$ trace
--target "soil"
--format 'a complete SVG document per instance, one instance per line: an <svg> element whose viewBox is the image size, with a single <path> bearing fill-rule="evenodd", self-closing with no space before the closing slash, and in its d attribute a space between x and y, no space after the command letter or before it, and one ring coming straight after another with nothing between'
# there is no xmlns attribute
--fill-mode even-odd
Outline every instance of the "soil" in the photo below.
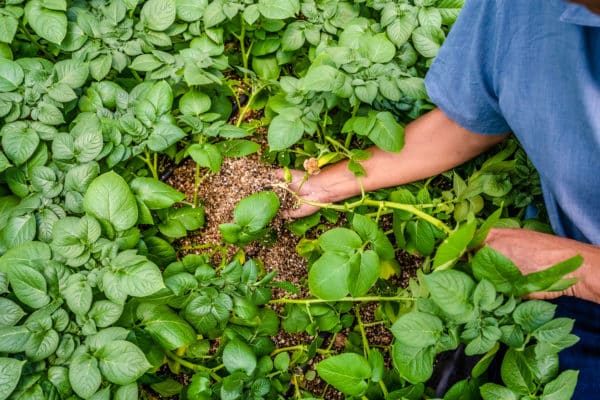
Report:
<svg viewBox="0 0 600 400"><path fill-rule="evenodd" d="M261 161L261 152L247 157L225 159L219 172L215 174L210 174L198 185L197 196L206 213L206 222L204 227L176 243L175 247L180 249L181 256L189 252L200 252L202 248L222 244L221 236L218 228L219 224L232 222L234 206L243 198L259 191L272 190L280 197L282 210L291 207L295 200L291 194L279 187L272 186L280 181L277 177L277 167ZM302 291L300 295L306 297L307 262L295 250L300 238L286 228L288 221L279 215L270 223L275 235L271 243L253 243L244 248L246 256L263 261L266 272L277 271L276 281L287 281L292 283ZM309 371L314 371L314 365L320 360L316 356L303 370L299 377L298 382L301 388L326 399L345 399L343 395L321 381L317 375ZM190 159L174 170L167 183L186 194L187 201L193 201L195 190L195 163ZM394 277L388 282L392 285L405 287L409 277L414 276L419 263L418 259L407 254L399 254L398 259L402 269L402 275ZM301 344L309 344L315 339L306 334L291 334L281 331L273 340L279 348ZM392 340L391 333L381 325L375 325L367 328L366 332L370 343L375 346L388 346ZM362 306L362 318L365 323L374 321L375 304ZM334 348L343 350L346 336L350 332L341 332L326 340L335 340ZM215 263L221 262L219 253L215 258ZM275 292L275 298L284 294ZM340 224L346 222L341 217ZM233 248L228 256L233 255Z"/></svg>

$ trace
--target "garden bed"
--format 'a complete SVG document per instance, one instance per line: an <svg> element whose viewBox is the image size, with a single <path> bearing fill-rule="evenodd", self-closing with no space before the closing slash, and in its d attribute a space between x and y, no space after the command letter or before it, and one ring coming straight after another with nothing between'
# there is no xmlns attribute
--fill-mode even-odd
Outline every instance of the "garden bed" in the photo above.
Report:
<svg viewBox="0 0 600 400"><path fill-rule="evenodd" d="M568 398L576 381L576 371L558 371L558 351L575 343L571 320L554 317L554 305L522 299L528 293L569 285L562 277L580 264L578 257L558 264L542 275L523 275L511 261L481 244L492 226L548 229L544 221L524 218L527 205L541 206L538 176L516 141L512 139L466 165L427 180L362 195L339 204L322 204L319 213L296 221L282 219L278 212L299 201L278 176L310 164L310 173L344 159L359 180L371 145L392 152L402 151L405 125L432 109L422 79L461 9L463 0L338 1L334 0L113 0L109 1L7 0L0 9L0 329L0 399L275 399L290 398L425 399ZM457 348L475 361L442 389L436 387ZM490 364L501 365L500 378L490 376Z"/></svg>

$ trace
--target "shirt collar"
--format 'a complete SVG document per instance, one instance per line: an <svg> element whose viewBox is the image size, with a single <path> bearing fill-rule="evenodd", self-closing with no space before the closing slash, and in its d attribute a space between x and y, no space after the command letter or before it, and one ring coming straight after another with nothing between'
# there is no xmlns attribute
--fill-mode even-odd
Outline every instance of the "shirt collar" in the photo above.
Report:
<svg viewBox="0 0 600 400"><path fill-rule="evenodd" d="M567 3L562 0L564 3L564 10L560 18L560 21L563 22L586 26L600 27L600 15L595 14L593 13L583 6L577 4L573 4Z"/></svg>

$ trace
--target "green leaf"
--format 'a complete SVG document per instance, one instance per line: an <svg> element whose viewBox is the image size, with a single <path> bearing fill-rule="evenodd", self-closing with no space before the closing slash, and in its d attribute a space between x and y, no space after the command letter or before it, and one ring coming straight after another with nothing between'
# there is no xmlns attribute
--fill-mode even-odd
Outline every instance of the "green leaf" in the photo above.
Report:
<svg viewBox="0 0 600 400"><path fill-rule="evenodd" d="M445 312L453 316L459 316L472 311L473 307L470 301L471 295L475 287L474 281L466 274L462 272L454 270L443 270L424 276L424 281L427 288L430 292L431 297L438 306Z"/></svg>
<svg viewBox="0 0 600 400"><path fill-rule="evenodd" d="M521 279L522 275L519 269L515 266L513 262L501 254L495 251L488 246L486 246L477 252L472 261L472 267L474 276L480 280L485 278L491 282L496 288L500 292L511 295L514 291L514 285Z"/></svg>
<svg viewBox="0 0 600 400"><path fill-rule="evenodd" d="M157 31L164 31L172 25L175 21L177 13L176 0L149 0L144 3L141 12L140 17L143 23L150 29Z"/></svg>
<svg viewBox="0 0 600 400"><path fill-rule="evenodd" d="M178 382L170 378L165 380L151 385L151 388L161 396L164 397L170 397L175 396L181 393L184 387L181 383Z"/></svg>
<svg viewBox="0 0 600 400"><path fill-rule="evenodd" d="M120 255L111 262L114 269L120 262L124 267L115 271L122 291L132 296L139 297L144 297L155 293L164 287L162 276L159 268L154 263L143 256L135 255L135 250L128 250L119 254Z"/></svg>
<svg viewBox="0 0 600 400"><path fill-rule="evenodd" d="M217 143L216 145L221 154L222 154L226 157L244 157L259 151L261 147L258 143L249 140L237 139L222 141Z"/></svg>
<svg viewBox="0 0 600 400"><path fill-rule="evenodd" d="M302 88L307 91L326 91L324 92L332 91L335 87L337 79L342 73L335 68L329 65L318 65L310 68L302 80Z"/></svg>
<svg viewBox="0 0 600 400"><path fill-rule="evenodd" d="M385 364L384 358L381 352L377 349L373 348L369 350L368 357L368 361L372 371L371 382L379 382L383 379L383 375L385 370Z"/></svg>
<svg viewBox="0 0 600 400"><path fill-rule="evenodd" d="M382 260L392 260L395 256L394 248L389 239L376 223L369 218L360 214L355 214L352 219L352 226L356 232L360 235L362 239L371 243L373 249Z"/></svg>
<svg viewBox="0 0 600 400"><path fill-rule="evenodd" d="M208 0L176 0L176 4L177 18L183 21L188 22L193 22L198 20L202 17L203 13L206 8L208 4Z"/></svg>
<svg viewBox="0 0 600 400"><path fill-rule="evenodd" d="M145 304L138 309L138 314L142 314L143 323L146 331L150 333L163 347L169 350L173 350L183 346L189 345L196 341L196 333L192 327L184 320L165 306L149 305Z"/></svg>
<svg viewBox="0 0 600 400"><path fill-rule="evenodd" d="M73 89L79 88L84 85L88 77L89 67L87 64L81 61L73 59L68 59L59 61L53 66L56 73L58 82L66 85Z"/></svg>
<svg viewBox="0 0 600 400"><path fill-rule="evenodd" d="M345 296L349 292L348 283L348 276L350 269L350 264L351 260L346 256L339 255L331 252L326 252L311 266L308 276L309 289L312 294L319 298L327 300L337 300ZM354 262L358 261L355 256Z"/></svg>
<svg viewBox="0 0 600 400"><path fill-rule="evenodd" d="M477 230L473 238L468 247L472 249L477 248L482 245L484 241L487 237L491 229L499 220L502 213L502 208L500 208L491 214Z"/></svg>
<svg viewBox="0 0 600 400"><path fill-rule="evenodd" d="M353 254L363 246L363 242L357 233L347 228L334 228L322 234L318 239L318 244L324 252L331 252L349 255Z"/></svg>
<svg viewBox="0 0 600 400"><path fill-rule="evenodd" d="M145 93L144 100L148 101L153 107L158 117L162 115L170 112L172 105L173 101L173 97L172 90L169 84L165 81L160 81L156 83Z"/></svg>
<svg viewBox="0 0 600 400"><path fill-rule="evenodd" d="M256 232L268 225L273 218L277 213L280 204L278 196L274 192L268 191L258 192L242 199L236 206L234 210L234 221L242 227L246 227L251 232Z"/></svg>
<svg viewBox="0 0 600 400"><path fill-rule="evenodd" d="M228 18L223 11L223 0L216 0L209 3L204 12L203 21L206 28L210 28L220 24Z"/></svg>
<svg viewBox="0 0 600 400"><path fill-rule="evenodd" d="M436 316L426 313L416 311L412 311L401 316L391 327L391 332L395 337L397 342L403 345L421 347L431 346L437 343L444 328L443 322Z"/></svg>
<svg viewBox="0 0 600 400"><path fill-rule="evenodd" d="M290 364L290 356L288 352L282 352L277 354L273 362L274 363L274 367L279 371L283 372L287 372Z"/></svg>
<svg viewBox="0 0 600 400"><path fill-rule="evenodd" d="M436 5L436 9L438 9L441 15L443 23L449 25L455 22L464 4L464 0L440 0Z"/></svg>
<svg viewBox="0 0 600 400"><path fill-rule="evenodd" d="M535 383L533 379L532 373L527 364L527 360L523 352L518 351L513 348L509 348L503 359L501 366L501 373L502 381L510 388L519 394L524 395L535 391Z"/></svg>
<svg viewBox="0 0 600 400"><path fill-rule="evenodd" d="M220 392L220 400L236 400L241 398L244 387L244 380L245 376L242 372L239 372L226 376L223 380Z"/></svg>
<svg viewBox="0 0 600 400"><path fill-rule="evenodd" d="M125 180L114 172L110 171L99 176L92 181L84 197L84 210L95 217L110 222L115 229L119 231L124 231L132 227L136 224L138 217L137 204L134 196L131 192Z"/></svg>
<svg viewBox="0 0 600 400"><path fill-rule="evenodd" d="M277 60L276 56L272 56L268 57L252 57L252 68L261 79L266 80L275 80L280 76L281 69Z"/></svg>
<svg viewBox="0 0 600 400"><path fill-rule="evenodd" d="M60 340L58 334L55 330L52 329L40 332L32 332L25 348L26 356L32 361L40 361L45 359L52 355L57 350Z"/></svg>
<svg viewBox="0 0 600 400"><path fill-rule="evenodd" d="M558 285L557 289L560 290L564 289L563 284L564 282L568 288L573 282L567 279L563 280L564 275L571 273L578 269L583 264L583 258L579 255L578 255L556 264L546 269L528 274L523 277L521 281L517 283L518 291L518 295L525 295L533 292L551 290L556 285Z"/></svg>
<svg viewBox="0 0 600 400"><path fill-rule="evenodd" d="M486 372L489 367L492 363L496 354L500 348L500 343L496 342L492 349L491 349L481 358L479 360L472 369L471 374L474 378L476 378L482 375Z"/></svg>
<svg viewBox="0 0 600 400"><path fill-rule="evenodd" d="M426 26L441 27L442 23L442 17L440 11L435 7L422 7L419 11L418 15L418 19L421 26Z"/></svg>
<svg viewBox="0 0 600 400"><path fill-rule="evenodd" d="M55 85L48 90L48 95L53 99L57 101L62 103L66 103L75 99L78 97L74 90L69 87L68 85L60 83L56 83Z"/></svg>
<svg viewBox="0 0 600 400"><path fill-rule="evenodd" d="M130 182L130 186L135 196L142 201L149 209L154 210L171 207L172 205L185 199L185 195L177 190L166 184L153 178L138 177Z"/></svg>
<svg viewBox="0 0 600 400"><path fill-rule="evenodd" d="M202 167L209 168L213 174L219 171L223 161L223 157L218 147L212 144L208 143L201 144L193 144L186 150L191 157L198 165Z"/></svg>
<svg viewBox="0 0 600 400"><path fill-rule="evenodd" d="M2 312L0 315L0 327L13 326L17 324L26 314L21 308L18 304L9 299L0 296L0 308Z"/></svg>
<svg viewBox="0 0 600 400"><path fill-rule="evenodd" d="M431 58L436 56L445 38L445 35L441 28L435 26L427 25L418 27L412 32L412 40L415 48L423 57Z"/></svg>
<svg viewBox="0 0 600 400"><path fill-rule="evenodd" d="M562 341L570 333L573 328L574 320L567 318L557 318L547 322L535 330L532 335L541 343L556 343Z"/></svg>
<svg viewBox="0 0 600 400"><path fill-rule="evenodd" d="M47 293L47 286L46 281L43 275L34 269L27 266L23 265L18 268L12 268L8 270L8 278L14 293L21 302L32 308L40 308L46 305L50 302L50 298Z"/></svg>
<svg viewBox="0 0 600 400"><path fill-rule="evenodd" d="M94 320L97 327L102 328L107 327L113 324L118 321L121 316L123 312L124 308L123 306L112 302L108 300L99 300L94 303L89 312L88 316Z"/></svg>
<svg viewBox="0 0 600 400"><path fill-rule="evenodd" d="M66 36L67 30L67 18L64 12L49 9L42 6L43 2L38 0L31 0L27 2L24 10L26 19L37 35L55 44L60 44Z"/></svg>
<svg viewBox="0 0 600 400"><path fill-rule="evenodd" d="M391 152L398 152L404 147L404 129L401 125L397 123L394 117L390 112L384 111L376 114L375 123L369 133L368 136L377 146L386 151Z"/></svg>
<svg viewBox="0 0 600 400"><path fill-rule="evenodd" d="M579 372L572 370L565 370L555 379L545 385L541 398L544 400L567 400L572 398L577 382Z"/></svg>
<svg viewBox="0 0 600 400"><path fill-rule="evenodd" d="M240 370L245 372L248 376L252 375L257 365L257 360L253 350L248 344L238 340L233 340L226 345L223 351L223 363L228 372L233 373Z"/></svg>
<svg viewBox="0 0 600 400"><path fill-rule="evenodd" d="M483 399L484 400L518 400L517 394L508 388L492 383L487 383L482 385L480 389L480 393Z"/></svg>
<svg viewBox="0 0 600 400"><path fill-rule="evenodd" d="M138 387L137 383L132 383L127 385L121 386L117 389L114 395L113 400L124 400L137 399L139 398Z"/></svg>
<svg viewBox="0 0 600 400"><path fill-rule="evenodd" d="M58 107L51 103L47 101L43 101L38 104L37 112L37 119L41 122L48 125L59 125L65 122L62 112Z"/></svg>
<svg viewBox="0 0 600 400"><path fill-rule="evenodd" d="M281 43L283 51L294 51L299 49L305 44L304 26L301 21L296 21L288 24L281 38Z"/></svg>
<svg viewBox="0 0 600 400"><path fill-rule="evenodd" d="M22 369L26 361L17 360L12 358L0 357L0 400L4 400L7 399L17 386L20 380Z"/></svg>
<svg viewBox="0 0 600 400"><path fill-rule="evenodd" d="M365 51L368 59L374 63L386 63L392 60L396 53L396 48L394 44L388 39L386 33L381 33L370 37L365 41L366 46Z"/></svg>
<svg viewBox="0 0 600 400"><path fill-rule="evenodd" d="M93 298L92 289L85 279L70 279L67 282L67 287L62 292L69 308L76 314L83 315L87 313L91 306Z"/></svg>
<svg viewBox="0 0 600 400"><path fill-rule="evenodd" d="M110 382L122 385L133 383L151 367L143 353L135 344L122 340L117 340L108 343L101 347L96 353L99 362L99 366L102 373Z"/></svg>
<svg viewBox="0 0 600 400"><path fill-rule="evenodd" d="M96 57L90 62L89 67L89 72L93 79L100 81L110 72L112 64L112 57L108 54L101 54Z"/></svg>
<svg viewBox="0 0 600 400"><path fill-rule="evenodd" d="M351 295L355 297L365 296L375 283L379 277L381 269L379 257L375 251L371 250L367 250L360 255L360 264L356 275L351 270L348 276L348 289Z"/></svg>
<svg viewBox="0 0 600 400"><path fill-rule="evenodd" d="M23 123L14 123L5 125L0 132L2 136L2 146L4 153L14 164L18 166L24 163L31 158L38 146L40 141L38 134L33 129L27 128Z"/></svg>
<svg viewBox="0 0 600 400"><path fill-rule="evenodd" d="M290 18L294 17L296 14L300 12L300 5L298 0L279 0L275 2L270 0L258 0L258 9L263 16L269 19L273 19L278 20Z"/></svg>
<svg viewBox="0 0 600 400"><path fill-rule="evenodd" d="M412 383L415 384L427 381L431 376L433 372L433 363L435 355L435 350L434 346L422 347L417 347L394 344L392 351L392 357L394 364L400 375L402 377Z"/></svg>
<svg viewBox="0 0 600 400"><path fill-rule="evenodd" d="M151 54L143 54L134 58L132 62L129 66L129 68L138 71L145 72L149 72L154 70L162 66L164 64L157 57Z"/></svg>
<svg viewBox="0 0 600 400"><path fill-rule="evenodd" d="M79 396L86 399L90 397L97 392L100 387L102 379L100 371L98 367L98 360L92 356L86 353L82 353L72 358L70 362L69 375L69 381L74 392Z"/></svg>
<svg viewBox="0 0 600 400"><path fill-rule="evenodd" d="M474 305L480 308L485 311L492 311L498 306L495 288L492 283L485 279L483 279L479 282L478 282L473 293L473 297L472 301Z"/></svg>
<svg viewBox="0 0 600 400"><path fill-rule="evenodd" d="M179 110L182 114L187 115L199 115L205 113L209 111L211 107L211 101L210 97L206 94L198 90L190 90L182 96L179 100Z"/></svg>
<svg viewBox="0 0 600 400"><path fill-rule="evenodd" d="M82 164L92 161L101 153L104 146L102 131L102 126L100 121L94 114L80 114L80 118L75 126L71 129L71 134L74 138L73 143L74 155L78 162Z"/></svg>
<svg viewBox="0 0 600 400"><path fill-rule="evenodd" d="M31 336L29 330L24 326L9 326L5 327L0 327L0 353L19 353L25 351L26 346Z"/></svg>
<svg viewBox="0 0 600 400"><path fill-rule="evenodd" d="M474 235L476 227L476 221L472 220L462 225L448 236L439 246L434 259L433 264L433 269L447 269L452 267L465 252Z"/></svg>
<svg viewBox="0 0 600 400"><path fill-rule="evenodd" d="M545 301L537 300L529 300L518 305L513 312L513 320L522 327L527 333L531 333L554 318L556 307L556 305Z"/></svg>
<svg viewBox="0 0 600 400"><path fill-rule="evenodd" d="M147 144L149 149L156 152L161 152L182 139L186 136L185 132L177 126L168 122L160 122L155 125L150 136L149 136Z"/></svg>
<svg viewBox="0 0 600 400"><path fill-rule="evenodd" d="M299 141L304 133L304 126L302 122L299 118L290 118L289 115L280 114L273 118L268 129L268 142L271 151L277 151L287 149Z"/></svg>
<svg viewBox="0 0 600 400"><path fill-rule="evenodd" d="M2 152L0 152L0 173L12 166L10 162Z"/></svg>
<svg viewBox="0 0 600 400"><path fill-rule="evenodd" d="M329 357L317 364L316 368L319 375L328 383L346 395L355 396L360 396L364 394L368 386L366 379L371 378L371 368L367 360L361 355L354 353L344 353L335 356Z"/></svg>
<svg viewBox="0 0 600 400"><path fill-rule="evenodd" d="M16 18L10 15L0 15L0 42L8 43L10 44L13 40L18 28L18 22Z"/></svg>
<svg viewBox="0 0 600 400"><path fill-rule="evenodd" d="M24 72L20 65L14 61L3 58L0 58L0 92L9 92L17 89L22 82L24 78Z"/></svg>
<svg viewBox="0 0 600 400"><path fill-rule="evenodd" d="M413 13L409 12L399 17L394 18L392 23L387 26L386 32L390 40L399 48L407 42L410 38L412 34L414 29L418 26L417 16Z"/></svg>

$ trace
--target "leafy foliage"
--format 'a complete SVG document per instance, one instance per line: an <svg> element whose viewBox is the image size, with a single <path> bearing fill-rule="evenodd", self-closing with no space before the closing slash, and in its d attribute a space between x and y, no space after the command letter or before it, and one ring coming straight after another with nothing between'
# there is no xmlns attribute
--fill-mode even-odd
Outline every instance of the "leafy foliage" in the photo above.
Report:
<svg viewBox="0 0 600 400"><path fill-rule="evenodd" d="M571 320L555 317L552 304L520 298L535 291L564 289L574 282L562 277L577 268L581 259L571 259L538 273L523 276L510 261L486 247L473 254L493 225L548 229L540 220L524 218L524 209L541 194L533 168L516 142L434 179L362 196L345 204L328 206L315 215L289 225L301 238L298 250L308 261L307 299L290 282L275 282L259 260L245 259L244 246L267 237L280 200L267 190L245 198L236 206L232 222L219 226L224 243L200 254L182 254L176 240L204 226L205 216L197 186L206 175L218 172L225 157L244 157L262 150L257 137L266 132L265 161L298 168L315 159L319 168L346 158L357 177L365 173L360 163L371 156L365 149L374 144L389 152L403 149L405 124L432 108L422 80L463 4L463 0L93 0L5 0L0 13L0 399L141 399L150 391L187 400L309 398L322 395L302 390L299 380L313 378L315 371L299 372L320 354L315 373L349 398L415 399L434 396L428 384L438 354L464 345L467 354L482 355L469 380L459 382L445 394L449 400L470 392L473 398L570 398L578 373L558 370L558 351L576 343ZM164 183L166 165L177 165L189 158L197 165L193 200ZM360 311L366 302L377 302L376 319L394 335L393 345L377 348L369 343ZM396 257L402 250L422 258L422 269L406 288L389 288L388 279L401 271ZM281 331L310 334L312 343L280 349L272 338ZM499 353L500 344L509 348L501 361L502 384L487 382L484 375ZM351 333L344 352L337 354L322 338L345 330ZM321 218L339 225L315 238L313 228L322 233ZM348 225L341 226L336 211L347 212ZM211 254L223 253L221 263L215 266ZM290 294L273 299L274 287ZM185 387L176 378L183 373L190 378Z"/></svg>

